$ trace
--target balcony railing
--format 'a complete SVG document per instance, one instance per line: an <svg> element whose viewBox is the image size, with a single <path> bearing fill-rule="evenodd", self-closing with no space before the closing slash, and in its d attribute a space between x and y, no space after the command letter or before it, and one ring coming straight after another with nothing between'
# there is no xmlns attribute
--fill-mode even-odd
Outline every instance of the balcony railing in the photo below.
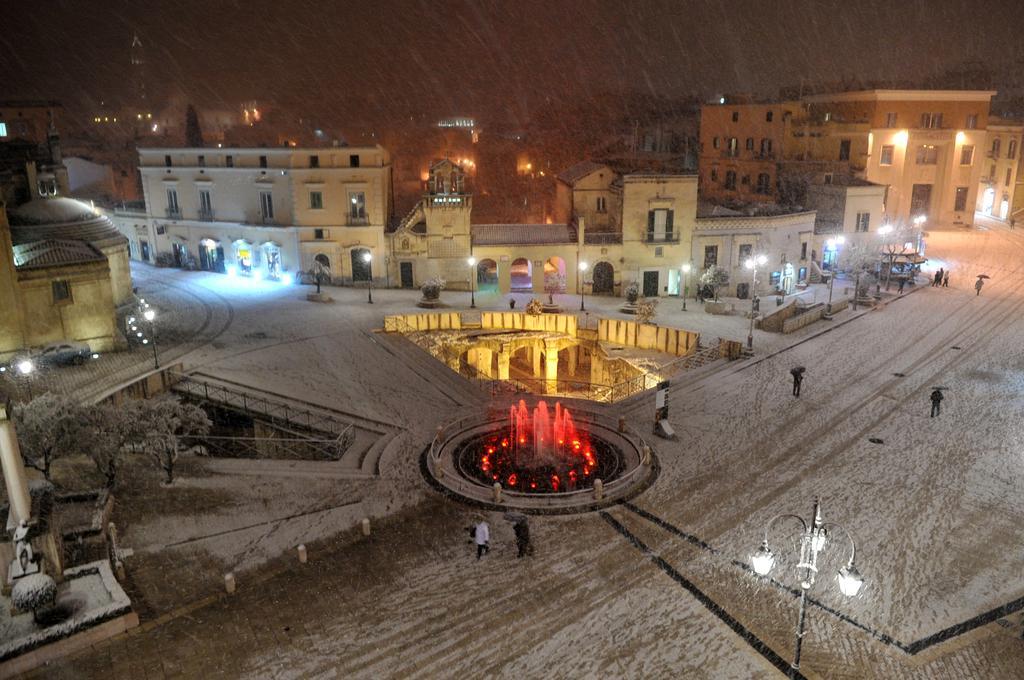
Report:
<svg viewBox="0 0 1024 680"><path fill-rule="evenodd" d="M665 233L647 232L645 240L646 243L678 243L680 240L680 235L676 233L672 232Z"/></svg>
<svg viewBox="0 0 1024 680"><path fill-rule="evenodd" d="M369 218L366 216L359 216L347 215L347 226L365 226L369 225Z"/></svg>
<svg viewBox="0 0 1024 680"><path fill-rule="evenodd" d="M621 244L623 239L621 232L594 232L586 231L584 234L584 240L585 244L601 245L602 244Z"/></svg>
<svg viewBox="0 0 1024 680"><path fill-rule="evenodd" d="M265 225L274 225L278 224L277 219L272 215L267 215L261 214L258 219L260 224Z"/></svg>
<svg viewBox="0 0 1024 680"><path fill-rule="evenodd" d="M214 221L215 219L214 211L211 209L206 209L200 208L198 212L199 218L202 221L208 221L206 222Z"/></svg>
<svg viewBox="0 0 1024 680"><path fill-rule="evenodd" d="M182 215L180 209L181 208L174 208L168 207L165 211L167 219L181 219Z"/></svg>

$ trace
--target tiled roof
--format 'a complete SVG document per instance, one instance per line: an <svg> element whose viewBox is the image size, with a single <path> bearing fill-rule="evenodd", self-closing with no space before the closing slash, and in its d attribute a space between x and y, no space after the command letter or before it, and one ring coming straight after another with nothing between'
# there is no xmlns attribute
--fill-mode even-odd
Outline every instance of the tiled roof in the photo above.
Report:
<svg viewBox="0 0 1024 680"><path fill-rule="evenodd" d="M16 245L48 240L73 240L89 242L101 248L128 243L107 217L94 211L89 205L72 199L58 197L31 201L8 212L12 242Z"/></svg>
<svg viewBox="0 0 1024 680"><path fill-rule="evenodd" d="M606 165L588 160L575 164L558 175L558 179L571 186L580 180L596 171L604 169L611 171Z"/></svg>
<svg viewBox="0 0 1024 680"><path fill-rule="evenodd" d="M573 228L566 224L493 224L483 225L473 224L472 229L472 239L474 245L523 245L546 244L565 244L576 243L577 237Z"/></svg>
<svg viewBox="0 0 1024 680"><path fill-rule="evenodd" d="M102 262L106 260L105 256L95 247L88 243L74 240L47 239L28 243L18 244L13 247L14 265L19 269L41 268L57 266L63 266L93 262Z"/></svg>

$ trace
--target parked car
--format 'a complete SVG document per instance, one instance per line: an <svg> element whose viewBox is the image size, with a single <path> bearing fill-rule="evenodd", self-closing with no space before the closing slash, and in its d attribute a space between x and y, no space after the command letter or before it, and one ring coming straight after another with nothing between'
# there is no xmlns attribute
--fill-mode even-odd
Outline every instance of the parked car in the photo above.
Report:
<svg viewBox="0 0 1024 680"><path fill-rule="evenodd" d="M86 343L68 341L47 345L38 353L31 358L39 366L65 365L80 365L91 359L98 358L98 354L93 352Z"/></svg>

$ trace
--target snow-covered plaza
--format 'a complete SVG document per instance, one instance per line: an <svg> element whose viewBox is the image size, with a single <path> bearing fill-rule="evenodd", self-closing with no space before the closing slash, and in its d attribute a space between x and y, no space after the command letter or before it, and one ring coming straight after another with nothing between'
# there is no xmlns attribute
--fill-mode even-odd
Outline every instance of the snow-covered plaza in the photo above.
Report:
<svg viewBox="0 0 1024 680"><path fill-rule="evenodd" d="M141 627L34 673L33 677L261 677L742 678L783 676L793 653L799 586L783 525L775 525L773 547L781 560L767 581L748 568L769 518L781 512L807 516L817 495L826 521L840 522L854 535L864 586L854 598L841 596L833 577L848 557L836 534L810 597L800 673L811 678L1024 678L1022 547L1024 543L1024 427L1019 416L1024 407L1024 234L999 227L969 231L932 231L928 239L929 267L952 271L950 288L922 286L873 310L847 310L788 335L755 331L753 357L713 363L672 380L669 419L678 441L651 437L654 394L593 406L647 437L661 467L654 484L630 501L592 512L531 517L534 555L517 560L512 528L501 514L442 497L422 479L419 460L437 428L492 397L399 336L380 332L384 315L414 312L419 291L377 290L329 288L334 304L307 303L304 289L204 273L136 268L138 291L163 314L161 360L204 379L332 414L358 426L359 460L327 463L189 458L173 486L162 488L132 469L114 517L135 554L128 562L130 593L142 620ZM144 369L151 356L141 349L42 378L47 388L93 398ZM699 332L706 338L747 339L743 316L712 316L665 298L656 322ZM478 560L464 528L483 518L491 524L491 552ZM617 298L586 298L588 314L622 319ZM946 389L941 415L929 418L929 395L936 385ZM469 294L445 292L441 299L454 311L468 311ZM475 301L480 309L507 309L507 298L482 293ZM801 396L791 395L790 369L807 367ZM236 573L238 592L223 593L226 572ZM992 276L978 296L972 284L981 272ZM309 547L308 564L294 558L299 543ZM358 530L362 517L373 518L369 538ZM559 300L567 310L579 309L577 296Z"/></svg>

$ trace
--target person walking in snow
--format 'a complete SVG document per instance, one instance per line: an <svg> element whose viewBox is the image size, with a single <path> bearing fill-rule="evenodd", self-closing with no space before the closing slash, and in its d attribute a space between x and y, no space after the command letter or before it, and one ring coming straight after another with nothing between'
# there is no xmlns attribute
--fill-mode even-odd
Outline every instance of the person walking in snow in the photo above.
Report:
<svg viewBox="0 0 1024 680"><path fill-rule="evenodd" d="M937 388L933 390L930 396L931 404L931 413L930 417L935 417L940 414L941 402L943 399L943 395L940 389Z"/></svg>
<svg viewBox="0 0 1024 680"><path fill-rule="evenodd" d="M980 293L982 288L984 284L984 280L982 278L978 278L975 285L976 292L976 296L980 296Z"/></svg>
<svg viewBox="0 0 1024 680"><path fill-rule="evenodd" d="M790 371L793 379L793 386L792 393L794 397L799 397L803 378L803 370L795 368Z"/></svg>
<svg viewBox="0 0 1024 680"><path fill-rule="evenodd" d="M532 547L530 543L530 535L528 521L525 517L516 522L513 526L517 548L517 559L527 555L532 555Z"/></svg>
<svg viewBox="0 0 1024 680"><path fill-rule="evenodd" d="M940 285L944 274L943 268L939 268L933 276L932 287L936 287Z"/></svg>
<svg viewBox="0 0 1024 680"><path fill-rule="evenodd" d="M489 551L489 526L485 520L481 520L475 527L474 535L474 539L477 549L477 558L478 560Z"/></svg>
<svg viewBox="0 0 1024 680"><path fill-rule="evenodd" d="M948 270L944 275L942 283L942 287L949 287L949 279L950 273Z"/></svg>
<svg viewBox="0 0 1024 680"><path fill-rule="evenodd" d="M905 285L906 285L906 279L902 277L900 277L898 281L898 294L901 295L903 294Z"/></svg>

